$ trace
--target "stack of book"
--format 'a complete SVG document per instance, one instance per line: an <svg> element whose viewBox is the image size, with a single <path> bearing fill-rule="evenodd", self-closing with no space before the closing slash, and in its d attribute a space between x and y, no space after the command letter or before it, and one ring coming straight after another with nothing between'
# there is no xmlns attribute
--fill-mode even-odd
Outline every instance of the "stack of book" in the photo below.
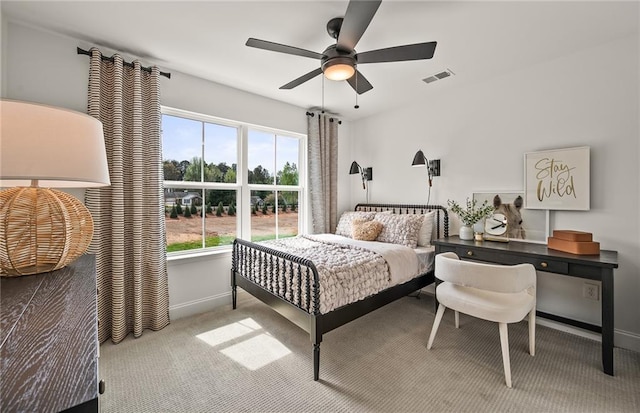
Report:
<svg viewBox="0 0 640 413"><path fill-rule="evenodd" d="M572 230L553 230L553 237L548 237L547 248L580 255L598 255L600 252L600 246L598 242L593 242L592 237L592 233Z"/></svg>

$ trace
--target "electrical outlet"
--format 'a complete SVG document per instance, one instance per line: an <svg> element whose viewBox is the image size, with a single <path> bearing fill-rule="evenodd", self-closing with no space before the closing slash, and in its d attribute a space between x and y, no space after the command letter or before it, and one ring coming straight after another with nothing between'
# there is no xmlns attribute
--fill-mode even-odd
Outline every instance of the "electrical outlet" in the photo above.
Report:
<svg viewBox="0 0 640 413"><path fill-rule="evenodd" d="M597 301L599 300L599 286L600 285L586 282L583 285L583 297L589 299Z"/></svg>

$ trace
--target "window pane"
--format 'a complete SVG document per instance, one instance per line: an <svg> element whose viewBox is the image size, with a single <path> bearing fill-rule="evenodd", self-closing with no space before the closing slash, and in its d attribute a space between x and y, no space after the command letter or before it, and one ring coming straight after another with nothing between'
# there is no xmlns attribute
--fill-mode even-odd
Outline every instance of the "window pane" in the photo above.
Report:
<svg viewBox="0 0 640 413"><path fill-rule="evenodd" d="M297 166L299 158L299 139L282 136L277 136L276 144L277 174L277 183L281 185L298 185L298 170Z"/></svg>
<svg viewBox="0 0 640 413"><path fill-rule="evenodd" d="M237 215L236 190L206 190L205 205L205 225L206 229L205 236L205 247L212 247L232 244L237 235Z"/></svg>
<svg viewBox="0 0 640 413"><path fill-rule="evenodd" d="M249 129L248 134L248 183L253 184L274 184L275 159L275 135L268 133Z"/></svg>
<svg viewBox="0 0 640 413"><path fill-rule="evenodd" d="M233 239L237 236L236 203L236 190L208 190L202 191L175 189L165 193L167 252L171 252L233 244ZM206 194L203 201L203 193Z"/></svg>
<svg viewBox="0 0 640 413"><path fill-rule="evenodd" d="M270 239L290 237L298 235L298 191L251 191L251 240L255 242Z"/></svg>
<svg viewBox="0 0 640 413"><path fill-rule="evenodd" d="M251 241L259 241L276 238L276 225L275 227L276 214L274 211L274 207L275 191L251 191Z"/></svg>
<svg viewBox="0 0 640 413"><path fill-rule="evenodd" d="M162 136L163 152L164 180L179 181L185 180L196 181L200 181L200 173L197 165L192 166L192 163L201 159L202 135L202 122L164 114L162 116Z"/></svg>
<svg viewBox="0 0 640 413"><path fill-rule="evenodd" d="M236 178L238 132L237 128L211 123L204 123L205 133L204 158L206 165L204 181L209 182L221 182L236 183Z"/></svg>
<svg viewBox="0 0 640 413"><path fill-rule="evenodd" d="M278 205L279 209L278 216L278 238L283 238L296 236L298 233L298 191L278 191Z"/></svg>
<svg viewBox="0 0 640 413"><path fill-rule="evenodd" d="M181 251L202 248L203 240L203 222L200 216L200 212L202 208L202 191L177 189L165 190L166 236L167 252Z"/></svg>

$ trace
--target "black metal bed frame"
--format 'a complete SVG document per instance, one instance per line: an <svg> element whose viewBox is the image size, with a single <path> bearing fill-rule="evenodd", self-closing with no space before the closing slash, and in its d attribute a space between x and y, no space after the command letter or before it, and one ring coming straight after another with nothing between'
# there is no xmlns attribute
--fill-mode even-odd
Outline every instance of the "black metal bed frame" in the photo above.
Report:
<svg viewBox="0 0 640 413"><path fill-rule="evenodd" d="M366 298L343 306L324 314L320 314L319 303L320 288L317 269L312 261L258 244L236 238L233 245L231 279L233 310L237 305L237 287L240 287L269 306L309 334L313 347L314 371L314 381L319 379L320 344L322 340L322 335L430 284L435 280L433 271L422 274L402 284L391 287ZM357 204L355 211L371 211L375 212L390 211L399 214L423 214L436 210L436 237L448 236L449 222L447 210L438 205L383 204ZM288 271L289 279L296 281L297 294L290 294L289 298L278 292L282 290L287 291L287 277L280 277L281 270Z"/></svg>

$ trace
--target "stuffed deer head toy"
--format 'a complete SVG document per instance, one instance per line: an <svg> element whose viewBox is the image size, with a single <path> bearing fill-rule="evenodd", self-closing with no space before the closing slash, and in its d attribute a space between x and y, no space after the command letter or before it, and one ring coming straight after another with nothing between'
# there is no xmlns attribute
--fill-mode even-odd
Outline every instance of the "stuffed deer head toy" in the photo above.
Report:
<svg viewBox="0 0 640 413"><path fill-rule="evenodd" d="M495 211L493 212L503 214L507 220L507 231L505 235L509 238L525 239L525 230L522 225L523 222L520 211L523 204L523 198L520 196L516 197L512 204L503 204L498 194L494 198L493 202Z"/></svg>

